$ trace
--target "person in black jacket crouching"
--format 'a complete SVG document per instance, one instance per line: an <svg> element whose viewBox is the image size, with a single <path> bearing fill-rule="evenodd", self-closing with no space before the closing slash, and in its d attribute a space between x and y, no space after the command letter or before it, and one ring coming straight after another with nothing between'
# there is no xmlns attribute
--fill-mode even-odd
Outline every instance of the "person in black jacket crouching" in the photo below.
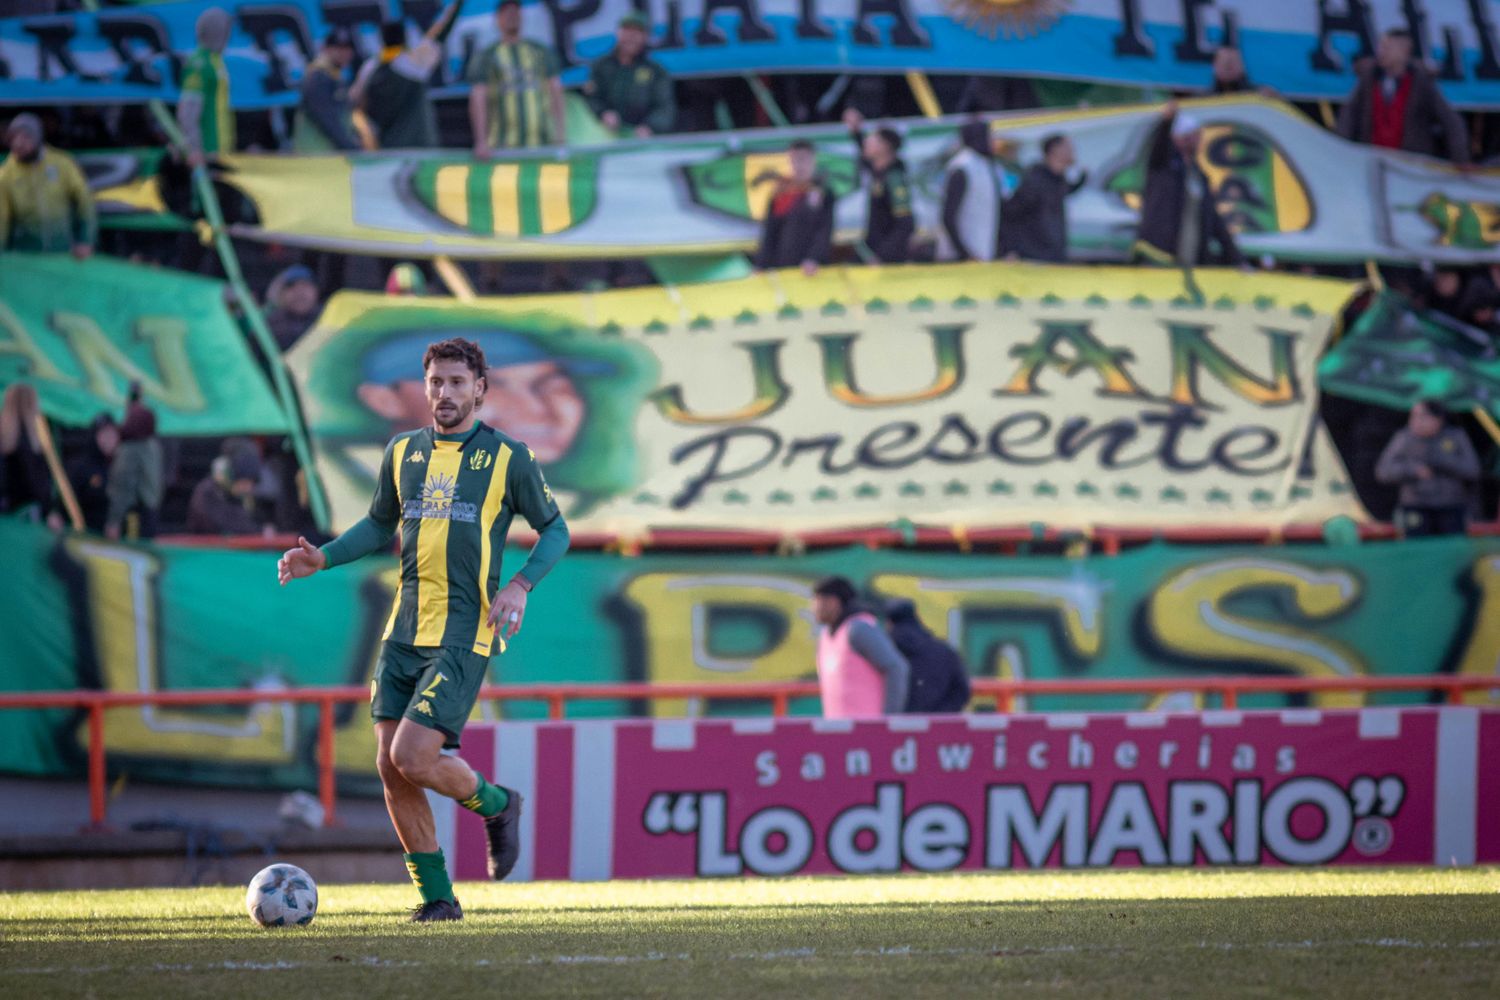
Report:
<svg viewBox="0 0 1500 1000"><path fill-rule="evenodd" d="M886 608L888 630L896 647L907 660L910 668L909 692L905 712L910 713L951 713L963 711L970 698L970 685L967 671L959 653L932 633L918 618L912 600L899 599L889 602Z"/></svg>

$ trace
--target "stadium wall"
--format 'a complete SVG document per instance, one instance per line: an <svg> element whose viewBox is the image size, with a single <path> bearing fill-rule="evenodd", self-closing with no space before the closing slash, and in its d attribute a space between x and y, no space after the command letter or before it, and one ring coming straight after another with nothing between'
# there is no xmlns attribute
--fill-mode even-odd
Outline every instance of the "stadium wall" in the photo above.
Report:
<svg viewBox="0 0 1500 1000"><path fill-rule="evenodd" d="M1113 556L1061 557L833 549L799 556L571 554L537 590L523 635L490 667L493 682L771 682L808 679L813 671L814 641L806 610L812 581L837 571L877 595L914 598L924 622L961 649L974 675L1008 678L1187 678L1227 674L1350 676L1438 673L1495 676L1500 654L1500 540L1455 538L1346 546L1146 546ZM56 535L38 526L0 520L0 546L13 570L0 576L0 688L12 691L92 689L125 692L218 688L249 690L337 684L369 685L397 570L394 558L372 559L282 589L274 586L274 554L132 544ZM105 716L110 773L136 779L246 787L316 788L316 712L267 702L249 709L114 707ZM61 777L85 773L86 725L72 710L12 710L0 728L0 771ZM335 717L341 790L376 792L373 737L362 706L345 706ZM1016 705L1022 711L1140 710L1195 707L1194 694L1033 698ZM657 700L583 702L569 708L573 717L743 713L749 706ZM1329 692L1313 696L1307 707L1343 708L1425 703L1427 694ZM1244 708L1296 707L1283 695L1246 696ZM506 718L540 718L545 705L511 703ZM817 711L810 701L793 704L794 714ZM474 721L496 717L486 703ZM1491 701L1476 691L1469 704Z"/></svg>

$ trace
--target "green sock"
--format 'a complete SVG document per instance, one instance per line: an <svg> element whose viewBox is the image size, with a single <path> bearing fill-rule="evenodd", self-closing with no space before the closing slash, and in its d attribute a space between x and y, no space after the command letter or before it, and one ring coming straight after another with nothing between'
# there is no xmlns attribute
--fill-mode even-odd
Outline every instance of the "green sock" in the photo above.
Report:
<svg viewBox="0 0 1500 1000"><path fill-rule="evenodd" d="M429 853L408 853L403 855L409 873L414 883L419 890L424 903L440 900L455 900L455 898L442 851Z"/></svg>
<svg viewBox="0 0 1500 1000"><path fill-rule="evenodd" d="M486 819L503 811L508 806L509 798L505 790L489 782L481 775L477 775L478 784L474 793L468 798L459 800L459 804Z"/></svg>

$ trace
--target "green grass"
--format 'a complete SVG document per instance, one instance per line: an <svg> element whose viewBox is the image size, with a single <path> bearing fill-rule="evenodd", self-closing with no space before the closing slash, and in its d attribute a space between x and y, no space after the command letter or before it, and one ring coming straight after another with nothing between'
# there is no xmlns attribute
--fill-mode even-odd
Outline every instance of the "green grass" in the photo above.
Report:
<svg viewBox="0 0 1500 1000"><path fill-rule="evenodd" d="M1087 996L1439 997L1500 995L1500 870L1007 873L923 877L524 885L462 884L457 888L468 918L461 924L417 926L402 922L414 892L406 886L323 885L319 916L308 929L260 930L244 915L242 890L220 888L0 894L0 997L233 998L248 996L443 998L561 995L736 998L773 996L938 997Z"/></svg>

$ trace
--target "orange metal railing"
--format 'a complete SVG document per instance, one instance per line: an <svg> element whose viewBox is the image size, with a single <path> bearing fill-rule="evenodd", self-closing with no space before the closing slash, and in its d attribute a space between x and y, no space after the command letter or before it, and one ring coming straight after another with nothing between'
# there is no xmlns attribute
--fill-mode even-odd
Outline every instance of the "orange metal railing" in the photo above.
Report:
<svg viewBox="0 0 1500 1000"><path fill-rule="evenodd" d="M761 530L659 530L628 538L616 535L579 533L572 536L571 548L620 552L631 555L646 551L742 550L750 552L772 552L793 544L807 549L859 545L874 549L909 547L985 547L1008 553L1025 544L1088 541L1103 555L1117 555L1123 548L1155 541L1186 545L1316 543L1324 540L1324 525L1308 522L1274 526L1210 526L1116 527L1101 525L1085 530L1025 525L973 526L958 528L913 525L905 529L890 525L787 533ZM279 551L297 544L295 535L229 537L190 535L158 536L157 544ZM1367 541L1393 541L1399 537L1391 523L1367 522L1357 525L1358 538ZM1469 524L1469 537L1500 537L1500 521ZM522 527L511 534L511 545L528 546L535 536Z"/></svg>
<svg viewBox="0 0 1500 1000"><path fill-rule="evenodd" d="M335 824L336 794L334 715L336 705L365 702L369 695L366 687L349 685L274 691L236 689L135 692L86 691L0 692L0 709L81 709L87 713L89 787L91 827L103 830L106 812L105 710L136 706L191 707L284 703L317 705L318 713L317 763L320 799L325 811L324 825ZM1229 676L1048 680L972 679L973 696L995 698L998 712L1012 713L1017 698L1038 695L1097 695L1189 693L1216 698L1223 708L1234 709L1242 695L1256 693L1304 694L1326 692L1439 692L1455 704L1468 692L1488 690L1500 694L1500 677L1441 675L1408 676L1303 677ZM786 716L793 699L818 697L818 684L810 682L692 684L631 682L602 684L576 683L485 686L479 694L483 701L545 702L549 719L564 719L568 703L576 701L678 699L707 699L769 702L774 716Z"/></svg>

